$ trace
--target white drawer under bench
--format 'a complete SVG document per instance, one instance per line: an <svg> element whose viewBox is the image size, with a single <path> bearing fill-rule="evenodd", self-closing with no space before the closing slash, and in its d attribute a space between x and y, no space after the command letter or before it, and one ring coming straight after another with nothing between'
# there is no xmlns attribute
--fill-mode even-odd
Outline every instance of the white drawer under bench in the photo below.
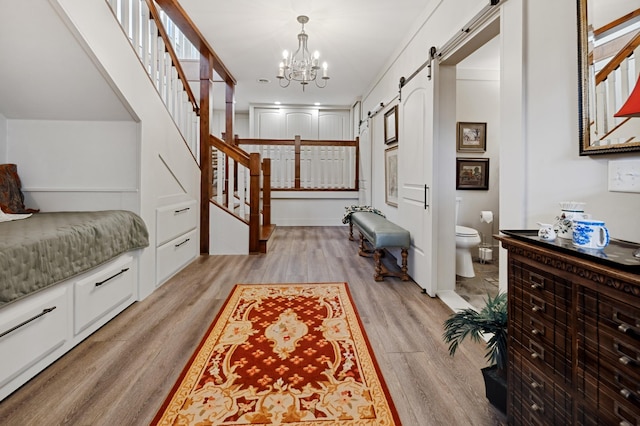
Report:
<svg viewBox="0 0 640 426"><path fill-rule="evenodd" d="M156 286L164 283L173 275L198 256L200 250L198 225L199 215L198 204L195 199L161 207L156 210Z"/></svg>
<svg viewBox="0 0 640 426"><path fill-rule="evenodd" d="M0 351L2 362L0 362L0 401L6 397L126 308L135 301L138 277L137 266L137 254L132 252L122 255L98 267L9 304L0 308Z"/></svg>

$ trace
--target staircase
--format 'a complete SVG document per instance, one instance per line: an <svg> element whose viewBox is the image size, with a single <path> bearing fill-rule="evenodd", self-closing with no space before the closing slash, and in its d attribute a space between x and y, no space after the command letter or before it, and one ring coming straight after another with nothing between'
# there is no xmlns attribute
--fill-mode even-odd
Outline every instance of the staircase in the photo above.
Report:
<svg viewBox="0 0 640 426"><path fill-rule="evenodd" d="M218 227L222 227L222 231L211 242L213 253L226 252L235 250L222 248L228 243L231 247L236 247L236 241L228 241L232 237L225 232L235 225L227 221L232 217L246 224L249 242L248 253L266 253L268 249L268 243L275 229L275 225L271 224L271 179L270 172L271 166L270 159L266 158L261 161L259 154L255 153L250 154L234 145L229 144L210 134L210 141L212 152L212 163L213 169L211 191L211 202L215 208L223 210L227 215L218 216Z"/></svg>
<svg viewBox="0 0 640 426"><path fill-rule="evenodd" d="M261 161L259 154L249 154L237 147L210 135L209 111L210 99L196 100L181 62L187 60L194 61L206 57L211 67L233 89L235 81L204 39L175 2L146 0L106 0L139 57L142 65L152 81L202 172L201 239L201 251L210 254L267 253L269 240L275 228L270 219L270 163L268 159ZM201 152L212 151L211 161L200 161ZM222 239L212 236L211 227L223 230ZM223 215L211 211L212 206L227 213ZM202 76L198 75L193 79L200 84ZM206 105L206 110L201 113L200 105ZM209 249L212 243L216 245L215 250ZM161 5L165 10L158 9L156 3ZM227 123L233 122L227 115ZM200 72L199 67L195 67L196 73Z"/></svg>

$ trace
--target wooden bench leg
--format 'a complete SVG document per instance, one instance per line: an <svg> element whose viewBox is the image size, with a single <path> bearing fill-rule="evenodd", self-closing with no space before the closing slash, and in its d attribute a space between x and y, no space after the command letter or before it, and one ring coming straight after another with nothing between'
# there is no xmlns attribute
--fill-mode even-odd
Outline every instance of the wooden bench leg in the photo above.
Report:
<svg viewBox="0 0 640 426"><path fill-rule="evenodd" d="M401 274L401 279L404 281L409 281L410 279L409 275L408 274L408 249L402 247L401 252L402 261Z"/></svg>
<svg viewBox="0 0 640 426"><path fill-rule="evenodd" d="M381 259L382 255L380 249L376 249L378 250L375 250L373 255L374 259L375 270L374 275L374 280L377 281L383 281L385 273L387 272L386 269L382 263Z"/></svg>
<svg viewBox="0 0 640 426"><path fill-rule="evenodd" d="M372 255L372 250L368 249L366 245L366 240L363 235L364 234L360 233L360 242L358 255L365 257L371 257Z"/></svg>
<svg viewBox="0 0 640 426"><path fill-rule="evenodd" d="M349 239L350 241L354 241L353 234L353 224L350 220L349 225Z"/></svg>
<svg viewBox="0 0 640 426"><path fill-rule="evenodd" d="M401 278L401 280L406 281L410 280L408 273L408 249L405 248L401 249L402 262L401 271L399 272L392 271L387 268L382 261L382 259L384 256L384 249L376 249L373 254L374 262L374 270L375 268L374 277L374 281L383 281L385 276L392 276Z"/></svg>

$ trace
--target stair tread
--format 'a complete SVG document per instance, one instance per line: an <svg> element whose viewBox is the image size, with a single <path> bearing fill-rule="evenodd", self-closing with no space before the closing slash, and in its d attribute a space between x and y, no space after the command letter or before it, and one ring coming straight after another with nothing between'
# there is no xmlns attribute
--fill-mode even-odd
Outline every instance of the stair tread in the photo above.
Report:
<svg viewBox="0 0 640 426"><path fill-rule="evenodd" d="M270 224L272 225L261 225L260 230L260 241L264 241L269 240L269 239L275 230L276 229L276 225L274 224Z"/></svg>

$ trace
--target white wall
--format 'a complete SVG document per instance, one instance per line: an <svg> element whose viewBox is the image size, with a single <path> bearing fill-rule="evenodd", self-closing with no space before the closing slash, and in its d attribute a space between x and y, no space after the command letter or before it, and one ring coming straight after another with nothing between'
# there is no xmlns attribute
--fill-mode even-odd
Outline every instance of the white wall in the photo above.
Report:
<svg viewBox="0 0 640 426"><path fill-rule="evenodd" d="M578 97L576 27L576 2L558 2L551 0L524 2L525 19L524 50L527 59L524 66L525 82L525 120L524 145L526 150L525 177L527 183L526 194L525 227L535 228L537 221L550 222L559 212L559 202L567 200L579 200L587 203L587 210L596 218L605 220L613 237L640 242L640 228L637 224L637 212L640 205L640 194L609 192L607 188L608 161L615 158L636 159L640 158L638 153L621 156L602 156L580 157L578 153ZM507 193L522 191L506 182L504 186ZM541 62L553 66L538 66Z"/></svg>
<svg viewBox="0 0 640 426"><path fill-rule="evenodd" d="M497 244L491 237L491 233L498 230L499 218L499 195L500 181L499 176L500 154L500 81L483 79L484 73L460 73L457 80L456 101L457 110L456 114L458 122L487 122L486 153L471 153L457 152L457 158L489 158L489 190L456 190L456 197L462 197L458 220L458 224L476 229L484 236L487 244ZM488 224L480 221L480 213L484 210L491 210L494 214L494 224Z"/></svg>
<svg viewBox="0 0 640 426"><path fill-rule="evenodd" d="M5 116L0 113L0 163L7 163L7 138L8 140L7 131L7 121Z"/></svg>
<svg viewBox="0 0 640 426"><path fill-rule="evenodd" d="M17 164L27 206L45 211L95 210L117 208L139 211L137 201L139 150L137 122L111 122L48 120L12 120L7 120L8 136L7 161Z"/></svg>

